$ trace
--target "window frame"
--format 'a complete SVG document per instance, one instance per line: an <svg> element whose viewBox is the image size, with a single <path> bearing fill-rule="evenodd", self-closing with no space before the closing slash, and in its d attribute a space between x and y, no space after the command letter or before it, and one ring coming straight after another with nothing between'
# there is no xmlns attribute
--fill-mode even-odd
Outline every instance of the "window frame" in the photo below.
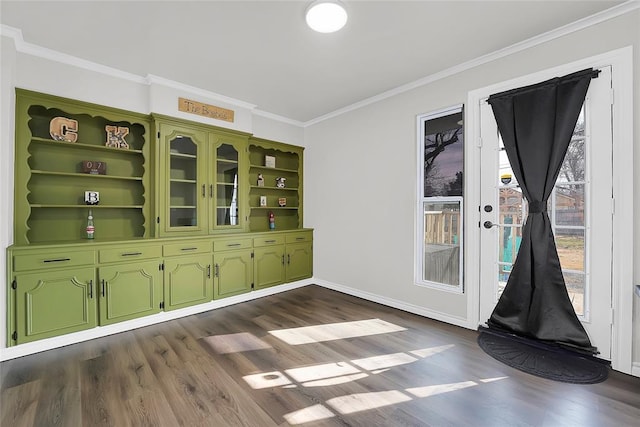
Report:
<svg viewBox="0 0 640 427"><path fill-rule="evenodd" d="M464 208L464 183L462 196L424 196L425 170L424 164L425 148L424 138L425 132L425 126L428 121L450 115L461 113L464 121L464 104L458 104L441 109L418 115L416 119L417 163L417 171L418 179L416 203L416 217L415 262L414 283L418 286L440 290L457 294L465 293L464 280L464 231L465 227ZM452 203L459 203L460 211L459 224L460 232L458 237L459 247L459 261L458 270L459 283L455 285L425 280L423 274L424 270L425 246L424 207L426 203ZM463 184L464 180L465 163L463 156ZM464 134L465 130L463 124L463 145L465 141Z"/></svg>

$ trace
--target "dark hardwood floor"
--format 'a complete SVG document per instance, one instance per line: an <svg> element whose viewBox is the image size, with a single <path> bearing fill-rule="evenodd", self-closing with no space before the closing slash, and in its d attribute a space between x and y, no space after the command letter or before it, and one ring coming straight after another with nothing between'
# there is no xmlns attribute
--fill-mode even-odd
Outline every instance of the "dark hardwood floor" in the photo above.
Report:
<svg viewBox="0 0 640 427"><path fill-rule="evenodd" d="M316 286L307 287L185 318L0 363L2 426L278 426L286 425L331 426L640 426L640 379L612 371L609 380L596 385L572 385L538 378L507 367L484 353L476 344L477 332L430 320Z"/></svg>

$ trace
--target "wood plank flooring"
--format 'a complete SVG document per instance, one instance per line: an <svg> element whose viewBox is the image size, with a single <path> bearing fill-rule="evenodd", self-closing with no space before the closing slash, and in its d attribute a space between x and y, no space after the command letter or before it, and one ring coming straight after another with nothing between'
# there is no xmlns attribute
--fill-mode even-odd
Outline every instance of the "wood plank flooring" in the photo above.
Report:
<svg viewBox="0 0 640 427"><path fill-rule="evenodd" d="M613 371L607 381L593 385L573 385L541 379L510 368L486 355L476 344L477 332L437 322L316 286L306 287L197 315L0 363L0 426L4 426L309 426L640 426L640 379Z"/></svg>

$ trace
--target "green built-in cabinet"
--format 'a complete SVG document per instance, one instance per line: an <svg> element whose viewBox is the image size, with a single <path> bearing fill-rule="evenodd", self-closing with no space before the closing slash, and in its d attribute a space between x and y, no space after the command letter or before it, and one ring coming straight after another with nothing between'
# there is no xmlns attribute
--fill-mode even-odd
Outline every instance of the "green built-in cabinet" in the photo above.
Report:
<svg viewBox="0 0 640 427"><path fill-rule="evenodd" d="M286 233L281 235L263 235L254 238L254 272L255 288L259 289L308 277L312 267L312 231L307 231Z"/></svg>
<svg viewBox="0 0 640 427"><path fill-rule="evenodd" d="M17 89L16 94L15 197L15 244L82 241L86 236L88 209L85 203L85 191L99 192L100 203L92 208L94 220L101 226L96 227L95 238L106 239L124 239L149 236L150 209L149 194L151 159L149 151L149 138L150 118L144 115ZM105 165L105 172L92 174L83 172L83 162L92 162L96 170Z"/></svg>
<svg viewBox="0 0 640 427"><path fill-rule="evenodd" d="M158 313L192 306L296 280L312 277L312 230L300 230L213 236L193 238L173 238L141 239L109 243L89 242L74 244L13 246L8 249L9 273L8 324L10 339L9 345L13 345L93 328Z"/></svg>
<svg viewBox="0 0 640 427"><path fill-rule="evenodd" d="M134 263L124 263L117 265L103 266L98 268L99 283L98 281L99 323L105 325L152 314L160 312L160 304L163 298L162 279L157 261L153 260Z"/></svg>
<svg viewBox="0 0 640 427"><path fill-rule="evenodd" d="M246 181L246 159L248 135L176 120L155 114L155 126L160 166L158 170L159 192L159 203L157 221L160 226L159 236L178 236L214 233L220 231L232 232L246 229L245 213Z"/></svg>
<svg viewBox="0 0 640 427"><path fill-rule="evenodd" d="M16 273L13 280L15 297L15 319L9 319L13 326L10 339L16 344L28 342L92 328L97 325L96 312L96 272L94 268L88 267L75 267L32 272Z"/></svg>
<svg viewBox="0 0 640 427"><path fill-rule="evenodd" d="M8 271L7 307L9 346L103 326L200 304L312 276L312 230L302 228L302 182L303 148L254 137L250 134L155 114L147 115L16 89L15 189L14 234L15 244L7 249ZM84 192L99 193L99 204L86 205ZM95 229L92 240L86 235L90 211Z"/></svg>
<svg viewBox="0 0 640 427"><path fill-rule="evenodd" d="M260 138L250 137L249 142L249 179L250 183L249 190L249 231L269 231L269 214L273 212L275 219L275 229L289 230L302 228L302 202L303 198L302 187L303 178L302 174L303 152L301 147L278 143ZM284 184L278 185L277 178L284 178ZM273 163L268 165L267 158L271 158ZM261 197L266 201L266 205L261 204Z"/></svg>

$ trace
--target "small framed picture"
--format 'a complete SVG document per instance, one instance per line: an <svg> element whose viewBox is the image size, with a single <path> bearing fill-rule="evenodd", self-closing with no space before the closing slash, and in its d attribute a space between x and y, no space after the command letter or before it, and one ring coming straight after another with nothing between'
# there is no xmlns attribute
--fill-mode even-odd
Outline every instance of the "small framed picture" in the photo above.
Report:
<svg viewBox="0 0 640 427"><path fill-rule="evenodd" d="M267 197L265 196L260 196L260 206L263 207L267 206Z"/></svg>
<svg viewBox="0 0 640 427"><path fill-rule="evenodd" d="M262 187L264 186L264 178L262 174L258 174L257 179L257 186Z"/></svg>
<svg viewBox="0 0 640 427"><path fill-rule="evenodd" d="M106 163L101 161L95 161L83 160L81 163L81 168L83 173L105 175L106 173Z"/></svg>
<svg viewBox="0 0 640 427"><path fill-rule="evenodd" d="M278 199L278 203L280 207L286 207L286 204L287 202L285 197L282 197Z"/></svg>
<svg viewBox="0 0 640 427"><path fill-rule="evenodd" d="M86 205L98 205L100 200L99 197L99 192L95 191L85 191L84 194L84 200Z"/></svg>
<svg viewBox="0 0 640 427"><path fill-rule="evenodd" d="M276 167L275 162L275 158L276 157L272 156L265 155L265 167L274 168Z"/></svg>

